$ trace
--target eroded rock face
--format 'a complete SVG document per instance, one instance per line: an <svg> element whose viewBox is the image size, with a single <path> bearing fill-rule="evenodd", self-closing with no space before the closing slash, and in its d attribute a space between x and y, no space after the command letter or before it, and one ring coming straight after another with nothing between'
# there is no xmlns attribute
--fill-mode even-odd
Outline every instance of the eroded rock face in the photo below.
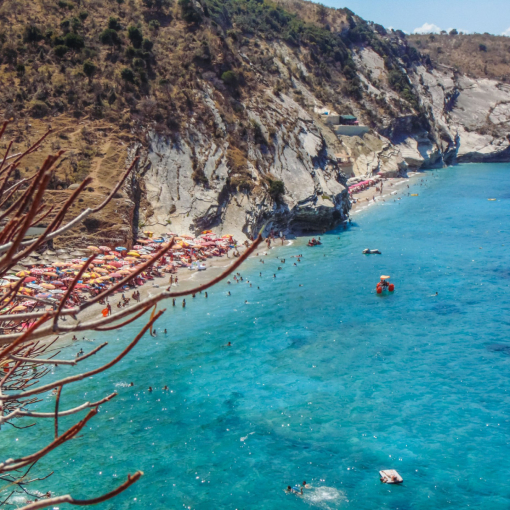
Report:
<svg viewBox="0 0 510 510"><path fill-rule="evenodd" d="M225 87L213 73L204 73L204 83L197 99L210 113L215 128L207 130L196 114L192 114L184 131L172 140L150 133L148 137L147 156L148 166L143 178L148 206L139 221L157 232L171 231L196 233L212 227L220 234L233 234L239 239L256 235L262 226L287 232L320 231L333 227L346 218L350 207L346 185L347 178L379 175L387 177L406 175L406 171L437 167L457 162L510 161L510 86L485 79L478 80L457 75L452 69L442 68L431 70L419 64L409 75L427 121L419 120L416 112L388 116L382 119L382 128L359 137L338 136L313 110L324 106L307 85L307 67L282 43L273 43L280 57L272 62L280 75L292 80L293 88L287 94L277 93L270 86L237 104L258 134L256 140L246 143L229 139L228 122L220 111L213 89L225 92ZM360 79L365 89L365 108L377 108L371 101L383 97L393 104L401 100L398 94L389 88L384 61L371 48L361 48L354 55ZM275 180L283 182L284 194L271 198L270 183Z"/></svg>
<svg viewBox="0 0 510 510"><path fill-rule="evenodd" d="M198 127L189 129L186 138L182 137L176 142L151 133L148 138L149 146L147 154L148 168L143 177L151 213L141 218L141 223L156 232L172 231L197 233L212 227L220 234L230 233L241 239L257 234L261 227L286 231L315 231L333 227L346 218L349 206L345 179L338 166L334 154L335 149L330 147L310 115L292 99L283 94L278 98L268 91L266 108L261 109L255 101L245 104L249 117L258 124L266 143L254 144L249 147L243 171L253 185L250 190L234 186L236 171L228 153L234 149L228 142L212 139ZM267 191L270 180L282 181L285 189L282 195L273 199ZM196 174L198 168L206 179L197 180ZM194 140L193 147L188 140Z"/></svg>

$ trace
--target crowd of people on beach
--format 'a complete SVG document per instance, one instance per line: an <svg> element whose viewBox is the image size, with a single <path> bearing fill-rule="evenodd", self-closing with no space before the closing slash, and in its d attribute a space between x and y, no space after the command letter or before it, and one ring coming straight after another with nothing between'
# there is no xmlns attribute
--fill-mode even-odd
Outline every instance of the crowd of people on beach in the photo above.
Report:
<svg viewBox="0 0 510 510"><path fill-rule="evenodd" d="M236 242L231 235L218 236L209 230L198 236L180 235L170 232L163 236L155 238L149 231L131 247L88 246L84 248L48 250L42 253L35 253L12 268L0 281L0 297L4 296L2 303L2 315L12 316L9 320L0 321L0 335L20 332L30 327L33 321L14 319L12 315L41 310L56 310L70 285L91 255L96 255L68 297L65 304L66 308L78 306L90 299L103 293L121 280L127 280L114 294L118 294L122 297L115 306L119 309L129 305L130 300L140 301L141 297L138 288L157 278L162 278L169 274L169 284L178 282L177 269L184 268L195 270L204 270L206 260L216 257L228 256L229 250L233 250L234 257L239 255ZM174 243L168 252L138 275L129 278L130 274L140 269L142 264L153 258L158 252L168 247L171 239ZM105 306L102 314L106 316L112 314L112 306L107 298L99 302ZM16 296L12 297L11 289L20 286ZM125 295L133 290L130 298Z"/></svg>

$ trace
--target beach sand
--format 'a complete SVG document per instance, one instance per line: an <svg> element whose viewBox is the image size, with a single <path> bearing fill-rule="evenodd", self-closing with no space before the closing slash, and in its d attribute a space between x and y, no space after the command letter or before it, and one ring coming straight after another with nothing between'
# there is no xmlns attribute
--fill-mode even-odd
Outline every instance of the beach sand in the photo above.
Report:
<svg viewBox="0 0 510 510"><path fill-rule="evenodd" d="M352 203L351 214L352 216L383 201L390 201L398 198L403 194L409 191L408 187L416 181L420 176L424 176L424 172L408 172L408 178L389 178L383 181L383 193L381 194L377 191L375 185L358 193L354 194L353 198L356 199L356 203ZM375 202L373 199L375 196Z"/></svg>
<svg viewBox="0 0 510 510"><path fill-rule="evenodd" d="M231 256L209 259L205 263L208 269L201 271L191 271L186 268L177 268L177 274L172 276L178 276L178 284L173 283L171 289L178 292L190 290L210 281L219 275L238 260ZM140 292L140 300L153 297L168 289L170 285L170 274L160 278L156 278L135 289ZM96 303L79 314L79 322L86 322L96 319L101 319L105 305ZM118 292L108 298L114 315L117 311L129 309L127 308L117 309L117 303L122 300L122 292ZM74 333L68 333L59 336L57 343L59 347L71 344ZM258 255L254 254L250 258L261 258L268 251L266 246L263 242L259 247ZM84 338L93 338L94 331L84 331L76 333L78 340ZM158 309L162 309L172 305L170 300L163 300L158 305ZM282 246L278 239L272 244L271 251ZM67 317L66 325L77 324L73 318ZM124 292L126 298L131 298L134 289ZM241 255L247 248L241 245L238 250ZM55 336L43 338L42 341L53 341ZM285 240L284 247L292 244L292 240ZM151 313L147 312L143 317L149 317ZM130 305L135 305L135 301L131 300ZM127 319L123 318L120 322Z"/></svg>
<svg viewBox="0 0 510 510"><path fill-rule="evenodd" d="M396 199L401 195L408 192L408 186L416 181L420 176L424 176L424 172L408 172L408 178L389 178L384 181L383 195L376 191L374 186L354 195L357 202L352 204L351 217L358 213L383 201L390 201ZM178 283L171 286L172 290L179 291L188 290L203 284L215 278L233 264L237 259L232 257L211 258L205 262L207 269L203 271L191 271L186 268L177 268ZM146 298L155 296L169 288L170 274L160 278L155 278L137 289L140 293L141 302ZM79 322L85 322L102 318L102 311L105 306L97 303L80 313ZM118 312L117 303L122 300L122 292L118 292L109 298L113 313ZM71 344L74 333L69 333L59 336L57 343L60 346ZM78 339L93 337L94 331L84 331L76 334ZM173 304L168 300L158 303L158 310ZM265 243L259 246L259 256L255 255L251 257L260 257L267 249ZM75 324L74 318L68 317L65 325ZM273 245L271 251L281 246L278 238ZM134 289L124 292L127 298L131 298ZM43 341L51 341L56 338L52 336L43 339ZM239 250L240 254L247 248L240 246ZM290 245L292 241L287 240L284 245ZM149 318L149 312L144 316ZM136 302L131 301L131 306ZM375 195L375 202L372 200Z"/></svg>

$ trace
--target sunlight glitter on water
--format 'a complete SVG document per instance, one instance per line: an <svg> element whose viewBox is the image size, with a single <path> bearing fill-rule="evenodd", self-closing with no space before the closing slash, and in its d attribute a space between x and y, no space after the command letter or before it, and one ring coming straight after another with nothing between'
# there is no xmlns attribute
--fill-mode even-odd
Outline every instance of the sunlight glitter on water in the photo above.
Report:
<svg viewBox="0 0 510 510"><path fill-rule="evenodd" d="M290 509L312 506L327 509L428 509L458 508L507 509L510 503L506 473L510 466L509 421L510 346L507 317L510 310L510 255L508 248L510 201L505 194L510 184L510 165L466 165L427 173L413 185L420 195L358 213L349 228L324 235L322 247L306 248L306 238L296 240L293 246L269 251L264 264L253 258L240 271L252 284L223 283L209 291L209 298L187 299L187 308L169 306L157 329L168 328L168 337L145 338L126 359L109 371L63 392L66 407L97 399L116 389L119 394L90 423L90 430L52 455L58 465L51 486L83 498L111 489L128 473L140 468L146 474L129 492L101 508ZM97 336L94 343L109 340L104 359L110 359L124 347L140 326L140 321L112 334ZM397 289L393 295L378 297L374 288L381 274L389 274ZM403 486L382 485L379 480L380 469L397 469L404 479ZM306 481L313 486L301 497L285 494L284 488ZM21 453L26 453L52 435L50 422ZM0 437L7 445L20 431L5 430ZM67 352L93 348L89 342L77 342ZM361 255L366 247L381 249L382 255ZM88 358L82 363L97 367L101 359ZM303 261L294 266L295 253L304 253ZM39 405L51 409L51 398ZM69 369L60 368L59 378Z"/></svg>

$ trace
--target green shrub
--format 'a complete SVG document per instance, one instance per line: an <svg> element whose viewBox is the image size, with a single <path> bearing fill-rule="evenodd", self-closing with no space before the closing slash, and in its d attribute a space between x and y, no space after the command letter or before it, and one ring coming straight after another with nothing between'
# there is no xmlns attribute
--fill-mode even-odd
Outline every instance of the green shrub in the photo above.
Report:
<svg viewBox="0 0 510 510"><path fill-rule="evenodd" d="M11 47L8 47L3 50L3 53L7 63L11 64L15 64L17 61L18 54L17 50Z"/></svg>
<svg viewBox="0 0 510 510"><path fill-rule="evenodd" d="M18 76L20 77L24 75L25 73L25 65L21 63L18 63L16 66L16 71Z"/></svg>
<svg viewBox="0 0 510 510"><path fill-rule="evenodd" d="M107 28L100 33L99 38L99 39L102 44L112 46L121 44L121 40L116 30L115 30L111 28Z"/></svg>
<svg viewBox="0 0 510 510"><path fill-rule="evenodd" d="M132 59L138 52L136 49L131 46L128 46L125 51L125 55L127 58Z"/></svg>
<svg viewBox="0 0 510 510"><path fill-rule="evenodd" d="M151 20L149 23L149 29L154 31L159 29L161 25L159 21L157 20Z"/></svg>
<svg viewBox="0 0 510 510"><path fill-rule="evenodd" d="M96 73L97 69L97 67L95 63L90 60L86 60L83 65L83 70L86 76L90 78L91 80L92 76Z"/></svg>
<svg viewBox="0 0 510 510"><path fill-rule="evenodd" d="M85 44L82 36L78 34L72 32L67 34L64 38L64 41L65 45L72 49L77 50L83 48Z"/></svg>
<svg viewBox="0 0 510 510"><path fill-rule="evenodd" d="M487 46L483 44L479 44L479 51L486 52L487 52Z"/></svg>
<svg viewBox="0 0 510 510"><path fill-rule="evenodd" d="M181 10L181 15L184 21L188 23L201 23L202 19L201 13L197 11L194 7L192 0L178 0L178 4Z"/></svg>
<svg viewBox="0 0 510 510"><path fill-rule="evenodd" d="M88 16L88 12L84 11L81 11L78 16L81 21L84 21Z"/></svg>
<svg viewBox="0 0 510 510"><path fill-rule="evenodd" d="M25 27L24 36L24 41L27 42L37 42L43 39L43 35L41 31L38 26L32 25L30 25Z"/></svg>
<svg viewBox="0 0 510 510"><path fill-rule="evenodd" d="M284 184L282 181L278 180L270 180L269 191L270 196L275 200L279 199L283 194L285 190Z"/></svg>
<svg viewBox="0 0 510 510"><path fill-rule="evenodd" d="M63 58L69 50L69 49L67 46L63 45L56 45L53 51L55 55L59 58Z"/></svg>
<svg viewBox="0 0 510 510"><path fill-rule="evenodd" d="M128 37L135 48L140 48L143 40L143 36L142 32L138 27L131 25L128 29Z"/></svg>
<svg viewBox="0 0 510 510"><path fill-rule="evenodd" d="M71 3L64 0L59 0L58 2L58 6L61 8L66 8L70 10L74 9L74 5Z"/></svg>
<svg viewBox="0 0 510 510"><path fill-rule="evenodd" d="M125 81L130 83L134 83L135 79L135 76L133 72L130 68L123 68L121 72L121 78Z"/></svg>
<svg viewBox="0 0 510 510"><path fill-rule="evenodd" d="M108 29L111 29L117 31L122 29L120 22L119 24L119 19L115 17L110 17L108 23Z"/></svg>
<svg viewBox="0 0 510 510"><path fill-rule="evenodd" d="M154 45L154 44L150 39L144 38L142 43L142 47L144 51L150 52L152 49Z"/></svg>
<svg viewBox="0 0 510 510"><path fill-rule="evenodd" d="M46 116L49 112L49 108L47 104L42 101L36 100L34 100L30 102L29 107L31 114L35 117L42 117Z"/></svg>
<svg viewBox="0 0 510 510"><path fill-rule="evenodd" d="M237 87L238 85L238 79L237 74L233 71L230 70L225 72L221 75L221 80L227 85L231 87Z"/></svg>

